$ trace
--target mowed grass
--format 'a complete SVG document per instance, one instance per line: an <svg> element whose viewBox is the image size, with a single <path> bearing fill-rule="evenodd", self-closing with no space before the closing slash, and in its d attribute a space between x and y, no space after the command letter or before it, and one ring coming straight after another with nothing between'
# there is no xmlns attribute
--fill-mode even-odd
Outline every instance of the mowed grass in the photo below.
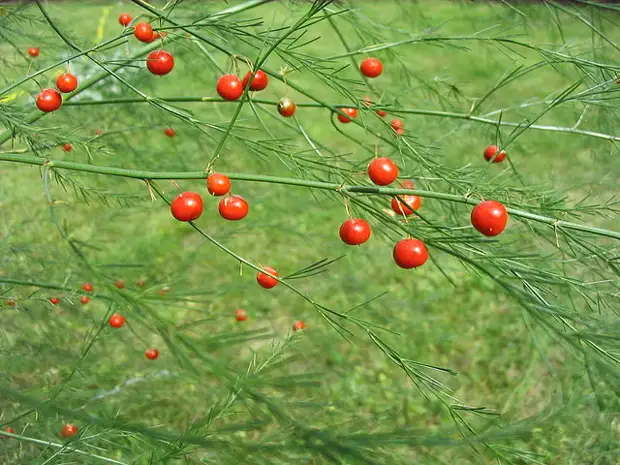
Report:
<svg viewBox="0 0 620 465"><path fill-rule="evenodd" d="M431 395L427 398L363 331L348 324L354 335L348 342L309 303L282 285L268 291L257 286L254 274L189 227L172 220L167 206L141 181L64 171L66 191L53 178L46 189L40 167L0 163L2 276L44 284L60 284L76 291L52 291L36 286L1 285L3 300L15 298L16 308L3 304L0 337L0 421L26 437L55 442L62 424L73 421L83 432L75 447L128 463L179 463L186 451L188 463L241 463L329 463L329 458L311 450L275 453L272 449L243 450L243 443L292 437L272 420L275 414L254 398L235 399L218 415L236 381L260 392L303 425L329 429L339 435L378 433L409 427L408 439L419 438L419 446L405 449L386 443L392 463L493 463L482 446L453 445L461 436L444 405ZM381 295L350 314L391 331L378 334L404 358L453 370L457 375L428 371L454 391L451 402L497 410L510 442L492 438L490 442L533 452L514 463L617 464L619 429L614 413L598 406L579 356L528 320L519 306L489 279L469 272L452 258L438 253L425 267L405 272L392 263L391 246L375 220L373 239L359 248L343 246L336 232L347 214L340 198L304 188L234 180L232 190L250 201L250 214L243 222L226 222L217 215L217 199L205 196L205 213L196 223L207 233L252 262L273 266L284 276L325 258L343 257L320 274L293 282L299 290L324 306L343 313ZM546 7L448 2L389 3L354 2L360 12L390 30L360 21L356 25L334 19L352 51L376 43L375 32L395 42L434 29L454 41L408 44L375 54L387 65L372 96L402 107L465 112L509 71L541 60L537 52L517 47L513 52L491 42L461 39L484 30L552 49L565 41L574 53L591 52L593 40L601 63L619 57L578 20L564 16L558 29ZM72 142L74 149L66 154L59 146L39 152L45 157L108 166L159 171L203 170L223 134L209 128L191 126L146 103L118 105L68 106L38 121L30 131L46 143ZM619 172L615 147L603 139L530 129L506 148L515 170L527 186L545 186L576 200L587 193L600 200L615 192ZM429 158L451 168L471 165L485 185L518 185L516 173L506 164L487 167L480 154L496 137L496 126L439 117L396 113L405 121L408 137ZM295 128L297 124L321 145L319 152L340 156L334 163L357 162L359 183L369 154L334 129L324 108L299 108L296 122L281 121L272 105L253 111L245 105L234 133L301 157L321 159ZM120 74L147 95L162 97L214 97L218 70L196 43L182 40L169 44L177 63L171 75L154 79L140 63ZM134 4L65 2L48 6L53 19L83 48L118 33L119 13L141 14ZM571 64L543 67L507 85L484 102L483 113L530 102L570 87L579 77ZM228 139L215 166L216 170L297 177L274 151L262 158L238 141ZM92 458L71 453L64 457L26 440L0 440L1 463L94 463ZM38 67L56 62L70 52L49 26L24 24L17 50L40 44ZM309 56L331 56L347 52L326 20L311 27L307 36L321 38L301 49ZM263 28L289 23L309 7L302 3L265 5L242 15L248 19L263 17ZM227 126L236 104L178 103L202 122ZM294 84L332 104L350 102L303 69L289 77ZM581 106L567 104L541 117L537 124L572 127L580 116ZM0 48L8 63L2 87L24 75L29 64L6 42ZM78 99L135 97L131 91L109 77ZM538 245L524 229L506 232L506 250L536 254ZM239 448L162 441L163 432L236 441ZM614 126L602 109L589 108L582 123L588 129L614 134ZM202 31L254 60L257 52L216 26ZM155 182L169 200L181 189L206 193L204 181ZM402 173L432 191L436 185L422 167L402 159ZM286 93L300 103L310 100L274 80L260 97L276 101ZM351 79L350 91L359 98L370 93L352 66L331 79ZM78 303L80 284L91 280L100 296L84 307ZM425 198L421 211L436 220L447 216L440 201ZM187 18L228 6L222 2L181 7ZM504 120L518 122L537 113L534 107L506 110ZM111 311L124 313L129 325L113 331L104 324ZM138 47L131 37L127 44L105 54L108 59L123 59ZM342 128L372 149L377 141L361 127ZM616 218L582 217L582 221L618 230ZM77 75L97 72L97 67L82 59L71 64ZM363 437L342 439L344 449L367 446ZM153 363L142 356L147 347L158 347L162 356ZM221 68L230 69L226 56L205 46ZM466 416L483 433L490 427L485 417ZM469 208L456 205L462 223L453 226L468 226ZM247 310L250 320L240 324L233 319L236 308ZM291 336L291 324L301 318L308 330ZM125 279L127 300L120 297L112 283ZM266 65L277 70L285 63L273 54ZM20 88L34 95L39 87L31 81ZM328 65L336 69L350 62L340 57ZM46 300L56 294L64 300L54 308ZM20 96L16 102L33 108L31 97ZM38 79L41 86L52 84L55 74ZM172 140L162 132L169 125L178 133ZM34 5L25 14L42 19ZM85 255L78 259L68 240ZM377 122L366 112L369 127ZM51 209L45 193L55 200Z"/></svg>

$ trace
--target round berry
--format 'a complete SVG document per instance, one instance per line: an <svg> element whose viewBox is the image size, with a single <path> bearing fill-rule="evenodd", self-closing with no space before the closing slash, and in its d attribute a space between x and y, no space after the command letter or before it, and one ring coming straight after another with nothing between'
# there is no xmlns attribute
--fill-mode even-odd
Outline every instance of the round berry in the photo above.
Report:
<svg viewBox="0 0 620 465"><path fill-rule="evenodd" d="M134 29L134 34L137 39L143 42L148 43L153 40L153 30L151 25L145 22L141 22L136 25Z"/></svg>
<svg viewBox="0 0 620 465"><path fill-rule="evenodd" d="M488 200L480 203L472 210L471 217L471 222L475 229L486 236L498 236L505 228L507 223L508 217L507 211L503 204L496 201Z"/></svg>
<svg viewBox="0 0 620 465"><path fill-rule="evenodd" d="M38 57L40 52L39 48L37 47L32 47L28 49L28 54L32 57Z"/></svg>
<svg viewBox="0 0 620 465"><path fill-rule="evenodd" d="M126 320L125 319L122 315L117 314L113 314L110 318L109 321L109 325L114 328L120 328L124 325Z"/></svg>
<svg viewBox="0 0 620 465"><path fill-rule="evenodd" d="M406 269L416 268L424 264L428 258L428 252L423 242L417 239L403 239L396 243L393 250L393 258L396 264L400 267Z"/></svg>
<svg viewBox="0 0 620 465"><path fill-rule="evenodd" d="M414 210L416 210L420 207L421 203L421 199L419 196L411 195L403 195L396 197L392 198L391 205L392 210L398 214L408 216L412 214Z"/></svg>
<svg viewBox="0 0 620 465"><path fill-rule="evenodd" d="M72 149L72 145L68 143L64 143L66 144L63 144L63 150L66 152L70 152Z"/></svg>
<svg viewBox="0 0 620 465"><path fill-rule="evenodd" d="M80 303L83 305L85 305L89 303L90 299L88 296L84 296L84 295L80 297Z"/></svg>
<svg viewBox="0 0 620 465"><path fill-rule="evenodd" d="M193 221L200 217L203 212L203 201L200 195L194 192L183 192L176 197L172 202L170 208L172 214L175 219L186 222Z"/></svg>
<svg viewBox="0 0 620 465"><path fill-rule="evenodd" d="M293 115L296 110L296 106L294 102L288 97L284 97L279 101L277 109L280 114L285 117L289 117Z"/></svg>
<svg viewBox="0 0 620 465"><path fill-rule="evenodd" d="M393 129L399 134L402 134L402 132L404 129L404 124L402 120L395 118L397 119L393 119L390 124Z"/></svg>
<svg viewBox="0 0 620 465"><path fill-rule="evenodd" d="M53 298L49 298L49 302L54 305L55 305L59 304L60 300L60 298L54 297Z"/></svg>
<svg viewBox="0 0 620 465"><path fill-rule="evenodd" d="M363 219L354 218L346 220L340 227L339 234L342 241L349 245L359 245L367 241L371 235L371 228L369 223Z"/></svg>
<svg viewBox="0 0 620 465"><path fill-rule="evenodd" d="M384 110L376 110L376 114L381 117L385 117L387 114L388 113Z"/></svg>
<svg viewBox="0 0 620 465"><path fill-rule="evenodd" d="M359 111L355 108L341 108L340 110L344 113L348 115L352 118L356 118ZM346 124L351 122L351 119L347 117L340 114L337 115L339 121Z"/></svg>
<svg viewBox="0 0 620 465"><path fill-rule="evenodd" d="M377 77L381 74L383 70L383 66L382 62L378 59L374 58L366 58L360 65L360 72L367 77L373 78Z"/></svg>
<svg viewBox="0 0 620 465"><path fill-rule="evenodd" d="M132 18L129 14L125 13L124 13L120 15L118 19L119 24L120 24L126 27L131 23Z"/></svg>
<svg viewBox="0 0 620 465"><path fill-rule="evenodd" d="M89 282L87 282L82 285L82 289L87 292L91 292L94 290L94 286Z"/></svg>
<svg viewBox="0 0 620 465"><path fill-rule="evenodd" d="M145 355L147 359L153 360L157 359L159 356L159 352L158 350L154 348L150 348L150 349L145 350Z"/></svg>
<svg viewBox="0 0 620 465"><path fill-rule="evenodd" d="M59 90L64 93L68 93L73 91L77 88L78 84L78 80L77 80L76 76L70 73L64 73L57 78L56 85Z"/></svg>
<svg viewBox="0 0 620 465"><path fill-rule="evenodd" d="M494 163L498 163L502 161L506 158L506 154L503 150L501 151L495 156L498 151L500 149L495 145L489 145L484 151L484 157L487 161L491 161L492 158ZM493 160L494 155L495 157Z"/></svg>
<svg viewBox="0 0 620 465"><path fill-rule="evenodd" d="M6 427L4 431L11 434L15 434L15 430L11 427Z"/></svg>
<svg viewBox="0 0 620 465"><path fill-rule="evenodd" d="M36 105L41 111L46 112L51 112L56 110L61 107L62 102L62 98L61 94L54 89L44 89L37 95L36 100Z"/></svg>
<svg viewBox="0 0 620 465"><path fill-rule="evenodd" d="M262 272L258 272L256 278L258 284L264 288L269 289L273 288L278 284L278 280ZM267 266L262 267L265 272L269 273L277 278L279 276L277 271L274 268Z"/></svg>
<svg viewBox="0 0 620 465"><path fill-rule="evenodd" d="M176 135L176 131L173 129L169 127L166 127L164 131L165 135L172 138L173 137Z"/></svg>
<svg viewBox="0 0 620 465"><path fill-rule="evenodd" d="M156 75L166 75L173 69L174 65L174 60L173 55L168 52L164 50L157 50L152 52L148 55L146 63L148 70L152 73Z"/></svg>
<svg viewBox="0 0 620 465"><path fill-rule="evenodd" d="M121 279L120 279L115 282L115 287L117 287L119 289L123 289L125 286L125 281Z"/></svg>
<svg viewBox="0 0 620 465"><path fill-rule="evenodd" d="M67 424L65 425L64 425L61 431L61 435L66 438L68 438L73 436L78 433L78 429L75 425L71 424Z"/></svg>
<svg viewBox="0 0 620 465"><path fill-rule="evenodd" d="M306 327L305 323L301 320L297 320L292 326L292 330L296 332L302 330L304 330Z"/></svg>
<svg viewBox="0 0 620 465"><path fill-rule="evenodd" d="M246 311L242 309L239 309L235 310L235 317L236 321L240 322L242 321L246 321L248 317Z"/></svg>
<svg viewBox="0 0 620 465"><path fill-rule="evenodd" d="M162 38L161 39L165 38L168 34L166 31L154 31L152 41Z"/></svg>
<svg viewBox="0 0 620 465"><path fill-rule="evenodd" d="M233 101L239 99L242 95L244 90L244 86L242 82L238 76L231 74L227 74L220 77L217 83L217 92L224 100Z"/></svg>
<svg viewBox="0 0 620 465"><path fill-rule="evenodd" d="M207 188L210 194L216 196L221 196L226 194L230 191L231 187L231 181L227 176L220 173L213 173L208 176L207 181Z"/></svg>
<svg viewBox="0 0 620 465"><path fill-rule="evenodd" d="M223 198L220 202L218 208L220 215L225 219L232 221L241 220L248 214L249 206L246 200L238 194Z"/></svg>
<svg viewBox="0 0 620 465"><path fill-rule="evenodd" d="M385 157L381 157L373 160L368 167L368 174L373 183L383 186L391 184L398 177L399 171L397 165L389 158Z"/></svg>
<svg viewBox="0 0 620 465"><path fill-rule="evenodd" d="M250 90L255 91L259 91L263 90L267 87L268 83L268 77L266 73L259 69L254 76L250 85ZM253 73L249 72L245 76L242 83L244 88L246 87Z"/></svg>

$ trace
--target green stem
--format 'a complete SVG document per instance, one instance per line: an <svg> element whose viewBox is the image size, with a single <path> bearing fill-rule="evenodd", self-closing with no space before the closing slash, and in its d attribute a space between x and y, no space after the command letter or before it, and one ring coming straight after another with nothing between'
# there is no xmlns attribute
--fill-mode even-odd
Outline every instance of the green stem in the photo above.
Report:
<svg viewBox="0 0 620 465"><path fill-rule="evenodd" d="M435 199L473 205L477 205L479 201L460 195L412 189L404 189L369 186L347 185L320 181L242 173L223 173L233 180L237 180L272 183L351 193L358 193L393 196L406 194ZM4 153L0 155L0 160L61 169L146 180L175 179L204 179L209 175L204 171L168 172L159 172L118 168L47 159L30 155L12 154ZM508 208L509 215L546 224L558 229L568 229L616 239L620 239L620 232L580 224L561 220L516 209Z"/></svg>

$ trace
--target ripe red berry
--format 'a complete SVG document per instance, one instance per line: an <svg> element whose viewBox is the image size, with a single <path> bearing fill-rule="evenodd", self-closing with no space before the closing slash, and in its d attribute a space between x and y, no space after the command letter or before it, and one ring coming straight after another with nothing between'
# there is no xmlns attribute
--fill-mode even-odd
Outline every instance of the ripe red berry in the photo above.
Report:
<svg viewBox="0 0 620 465"><path fill-rule="evenodd" d="M355 218L346 220L340 227L339 234L342 241L349 245L359 245L367 241L371 235L371 228L368 222L363 219Z"/></svg>
<svg viewBox="0 0 620 465"><path fill-rule="evenodd" d="M94 289L93 285L91 283L87 282L82 285L82 289L87 292L92 292Z"/></svg>
<svg viewBox="0 0 620 465"><path fill-rule="evenodd" d="M176 131L173 129L169 127L166 127L164 131L165 135L166 135L169 137L173 137L176 135Z"/></svg>
<svg viewBox="0 0 620 465"><path fill-rule="evenodd" d="M248 317L246 312L242 309L239 309L235 310L235 317L236 321L240 322L242 321L246 321Z"/></svg>
<svg viewBox="0 0 620 465"><path fill-rule="evenodd" d="M243 197L236 195L232 195L232 196L221 199L218 208L220 215L225 219L232 221L241 220L248 214L249 206L247 202Z"/></svg>
<svg viewBox="0 0 620 465"><path fill-rule="evenodd" d="M64 93L68 93L73 91L77 88L78 84L78 80L77 80L76 76L70 73L64 73L57 78L56 85L59 90Z"/></svg>
<svg viewBox="0 0 620 465"><path fill-rule="evenodd" d="M37 47L32 47L28 49L28 54L32 57L38 57L40 52L39 48Z"/></svg>
<svg viewBox="0 0 620 465"><path fill-rule="evenodd" d="M267 87L268 83L268 77L266 73L259 69L254 76L250 85L250 90L255 91L259 91L263 90ZM252 74L250 71L245 76L242 83L244 88L246 88Z"/></svg>
<svg viewBox="0 0 620 465"><path fill-rule="evenodd" d="M120 15L118 19L119 24L120 24L126 27L131 23L132 17L128 14L124 13Z"/></svg>
<svg viewBox="0 0 620 465"><path fill-rule="evenodd" d="M73 436L77 433L78 429L75 425L71 424L65 424L61 431L61 435L66 438L72 437Z"/></svg>
<svg viewBox="0 0 620 465"><path fill-rule="evenodd" d="M15 434L15 430L11 427L6 427L4 431L11 434ZM0 437L0 438L4 438L5 437Z"/></svg>
<svg viewBox="0 0 620 465"><path fill-rule="evenodd" d="M383 186L391 184L398 177L399 171L397 165L389 158L385 157L381 157L373 160L368 167L368 174L373 183Z"/></svg>
<svg viewBox="0 0 620 465"><path fill-rule="evenodd" d="M488 200L480 203L472 210L471 217L471 222L475 229L486 236L498 236L505 228L507 223L508 217L507 211L503 204L496 201Z"/></svg>
<svg viewBox="0 0 620 465"><path fill-rule="evenodd" d="M278 111L281 115L285 117L289 117L293 115L296 110L296 106L294 102L288 97L284 97L279 101L278 106Z"/></svg>
<svg viewBox="0 0 620 465"><path fill-rule="evenodd" d="M168 52L164 50L157 50L152 52L148 55L146 63L148 70L152 73L156 75L166 75L173 69L174 65L174 60L173 55Z"/></svg>
<svg viewBox="0 0 620 465"><path fill-rule="evenodd" d="M360 65L360 71L367 77L373 78L377 77L381 74L383 70L383 66L382 62L378 59L374 58L366 58Z"/></svg>
<svg viewBox="0 0 620 465"><path fill-rule="evenodd" d="M210 194L216 196L221 196L226 194L230 191L231 187L231 181L227 176L220 173L213 173L208 176L207 181L207 188Z"/></svg>
<svg viewBox="0 0 620 465"><path fill-rule="evenodd" d="M242 82L238 76L231 74L227 74L220 77L217 83L217 92L224 100L233 101L239 99L242 95L244 90L244 86Z"/></svg>
<svg viewBox="0 0 620 465"><path fill-rule="evenodd" d="M123 289L125 286L125 281L121 279L120 279L115 282L115 286L119 289Z"/></svg>
<svg viewBox="0 0 620 465"><path fill-rule="evenodd" d="M109 321L109 325L112 327L117 329L122 327L123 326L124 326L126 320L125 319L122 315L117 314L113 314L110 318Z"/></svg>
<svg viewBox="0 0 620 465"><path fill-rule="evenodd" d="M172 201L170 209L173 216L177 220L186 222L195 220L200 217L203 212L203 202L201 196L194 192L184 192L180 194Z"/></svg>
<svg viewBox="0 0 620 465"><path fill-rule="evenodd" d="M352 118L356 118L359 111L355 108L341 108L340 110L344 113L348 115ZM338 120L343 123L350 123L351 119L345 116L338 114Z"/></svg>
<svg viewBox="0 0 620 465"><path fill-rule="evenodd" d="M489 145L484 151L484 158L489 162L498 151L499 149L498 147L494 145ZM502 149L502 151L498 153L496 157L494 158L493 163L498 163L502 161L506 158L506 153Z"/></svg>
<svg viewBox="0 0 620 465"><path fill-rule="evenodd" d="M150 43L153 39L153 30L150 24L145 22L141 22L136 25L134 29L134 34L137 39L143 42Z"/></svg>
<svg viewBox="0 0 620 465"><path fill-rule="evenodd" d="M381 117L385 117L387 114L388 113L384 110L378 110L377 109L376 114Z"/></svg>
<svg viewBox="0 0 620 465"><path fill-rule="evenodd" d="M150 348L150 349L145 350L145 355L147 359L153 360L157 359L159 356L159 352L158 350L154 348Z"/></svg>
<svg viewBox="0 0 620 465"><path fill-rule="evenodd" d="M56 110L61 107L62 102L62 98L61 94L54 89L44 89L37 95L36 100L36 105L41 111L46 112L51 112Z"/></svg>
<svg viewBox="0 0 620 465"><path fill-rule="evenodd" d="M402 120L398 119L393 119L390 124L391 124L391 126L398 134L402 134L402 132L404 129L404 124ZM400 129L400 133L399 131Z"/></svg>
<svg viewBox="0 0 620 465"><path fill-rule="evenodd" d="M397 197L392 198L391 205L392 210L398 214L408 216L412 214L414 210L416 210L420 207L421 203L421 197L413 195L402 195Z"/></svg>
<svg viewBox="0 0 620 465"><path fill-rule="evenodd" d="M413 181L411 180L403 180L401 183L401 187L405 188L406 189L414 189L415 186Z"/></svg>
<svg viewBox="0 0 620 465"><path fill-rule="evenodd" d="M63 150L66 152L70 152L72 149L72 145L68 143L64 143L66 144L63 144Z"/></svg>
<svg viewBox="0 0 620 465"><path fill-rule="evenodd" d="M91 299L87 296L84 296L84 295L80 297L80 303L84 305L88 304L90 300Z"/></svg>
<svg viewBox="0 0 620 465"><path fill-rule="evenodd" d="M258 284L264 288L269 289L273 288L278 284L278 280L262 272L258 272L256 278ZM263 270L269 273L274 276L279 277L278 272L274 268L267 266L263 266Z"/></svg>
<svg viewBox="0 0 620 465"><path fill-rule="evenodd" d="M292 330L295 331L304 330L306 327L305 323L301 320L297 320L292 326Z"/></svg>
<svg viewBox="0 0 620 465"><path fill-rule="evenodd" d="M12 307L14 307L16 305L16 301L12 299L8 299L6 302L6 305Z"/></svg>
<svg viewBox="0 0 620 465"><path fill-rule="evenodd" d="M428 252L423 242L417 239L403 239L396 243L393 250L393 258L396 264L400 267L406 269L416 268L424 264L428 258Z"/></svg>
<svg viewBox="0 0 620 465"><path fill-rule="evenodd" d="M49 298L49 302L54 305L56 305L60 302L60 298L55 297L53 298Z"/></svg>
<svg viewBox="0 0 620 465"><path fill-rule="evenodd" d="M165 31L154 31L153 33L153 37L151 41L162 38L164 38L169 34Z"/></svg>

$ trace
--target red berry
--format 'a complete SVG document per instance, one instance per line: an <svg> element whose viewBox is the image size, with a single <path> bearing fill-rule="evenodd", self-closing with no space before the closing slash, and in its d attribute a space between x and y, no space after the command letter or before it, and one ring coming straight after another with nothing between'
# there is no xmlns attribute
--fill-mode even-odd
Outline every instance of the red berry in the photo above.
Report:
<svg viewBox="0 0 620 465"><path fill-rule="evenodd" d="M391 126L398 134L402 134L402 130L404 130L404 123L399 119L393 119L390 124L391 124ZM401 132L398 131L400 130Z"/></svg>
<svg viewBox="0 0 620 465"><path fill-rule="evenodd" d="M360 71L367 77L373 78L377 77L381 74L383 70L383 66L382 62L378 59L374 58L366 58L360 65Z"/></svg>
<svg viewBox="0 0 620 465"><path fill-rule="evenodd" d="M195 220L200 217L203 212L203 202L201 196L194 192L183 192L176 197L172 202L170 207L173 217L178 220L186 222Z"/></svg>
<svg viewBox="0 0 620 465"><path fill-rule="evenodd" d="M259 285L266 289L270 289L274 287L278 284L278 280L262 272L258 272L256 278ZM273 268L268 266L263 266L263 270L269 273L274 276L279 276L277 271Z"/></svg>
<svg viewBox="0 0 620 465"><path fill-rule="evenodd" d="M126 320L125 319L122 315L117 314L113 314L110 318L109 321L109 325L112 327L117 329L122 327L123 326L124 326Z"/></svg>
<svg viewBox="0 0 620 465"><path fill-rule="evenodd" d="M413 181L411 180L405 180L401 182L401 187L405 188L406 189L414 189L415 186Z"/></svg>
<svg viewBox="0 0 620 465"><path fill-rule="evenodd" d="M159 356L159 352L158 350L154 348L150 348L150 349L145 350L145 355L147 359L153 360L157 359Z"/></svg>
<svg viewBox="0 0 620 465"><path fill-rule="evenodd" d="M125 281L121 279L120 279L115 282L115 286L119 289L123 289L125 286Z"/></svg>
<svg viewBox="0 0 620 465"><path fill-rule="evenodd" d="M124 13L120 15L118 19L119 24L120 24L126 27L131 23L132 17L128 14Z"/></svg>
<svg viewBox="0 0 620 465"><path fill-rule="evenodd" d="M349 245L359 245L367 241L371 235L371 228L368 222L363 219L354 218L346 221L340 226L339 234L342 241Z"/></svg>
<svg viewBox="0 0 620 465"><path fill-rule="evenodd" d="M36 104L39 109L44 112L51 112L56 110L61 107L62 102L62 98L61 94L54 89L44 89L37 95L36 100Z"/></svg>
<svg viewBox="0 0 620 465"><path fill-rule="evenodd" d="M169 34L165 31L154 31L153 33L153 37L151 41L153 41L157 39L166 37Z"/></svg>
<svg viewBox="0 0 620 465"><path fill-rule="evenodd" d="M66 438L72 437L73 436L77 433L78 429L75 425L71 424L65 424L61 431L61 435Z"/></svg>
<svg viewBox="0 0 620 465"><path fill-rule="evenodd" d="M238 76L231 74L227 74L220 77L217 83L217 92L224 100L233 101L239 99L242 95L244 90L244 86L242 82Z"/></svg>
<svg viewBox="0 0 620 465"><path fill-rule="evenodd" d="M392 198L391 205L392 210L397 213L403 215L408 216L412 214L414 210L416 210L420 207L421 203L421 199L419 196L411 195L402 195L397 197ZM403 202L406 204L404 206Z"/></svg>
<svg viewBox="0 0 620 465"><path fill-rule="evenodd" d="M56 85L59 90L64 93L68 93L73 91L77 88L78 84L78 80L77 80L76 76L70 73L64 73L57 78Z"/></svg>
<svg viewBox="0 0 620 465"><path fill-rule="evenodd" d="M207 188L210 194L217 196L221 196L226 194L230 191L231 187L231 181L227 176L220 173L213 173L208 176L207 181Z"/></svg>
<svg viewBox="0 0 620 465"><path fill-rule="evenodd" d="M4 431L11 434L15 434L15 430L11 427L6 427ZM0 438L2 438L1 436Z"/></svg>
<svg viewBox="0 0 620 465"><path fill-rule="evenodd" d="M244 218L248 214L249 206L246 200L242 197L237 195L223 198L220 202L218 207L220 215L225 219L233 221L240 220Z"/></svg>
<svg viewBox="0 0 620 465"><path fill-rule="evenodd" d="M250 90L255 91L259 91L263 90L267 87L268 83L268 77L266 73L259 69L254 76L250 85ZM244 88L246 87L249 81L252 74L250 71L245 76L242 83Z"/></svg>
<svg viewBox="0 0 620 465"><path fill-rule="evenodd" d="M507 211L503 204L496 201L488 200L480 203L472 210L471 217L471 222L475 229L486 236L498 236L505 228L507 223L508 217Z"/></svg>
<svg viewBox="0 0 620 465"><path fill-rule="evenodd" d="M143 42L150 43L153 39L153 30L150 24L145 22L141 22L136 25L134 29L134 34L137 39Z"/></svg>
<svg viewBox="0 0 620 465"><path fill-rule="evenodd" d="M53 298L49 298L49 302L54 305L56 305L60 302L60 298L55 297Z"/></svg>
<svg viewBox="0 0 620 465"><path fill-rule="evenodd" d="M90 300L91 299L87 296L81 296L80 299L80 303L84 305L88 304Z"/></svg>
<svg viewBox="0 0 620 465"><path fill-rule="evenodd" d="M376 114L381 117L385 117L387 114L388 113L384 110L378 110L377 109Z"/></svg>
<svg viewBox="0 0 620 465"><path fill-rule="evenodd" d="M39 48L35 47L32 47L28 49L28 54L32 57L38 57L40 52Z"/></svg>
<svg viewBox="0 0 620 465"><path fill-rule="evenodd" d="M297 331L305 329L306 327L305 323L301 320L297 320L292 326L292 330L296 332Z"/></svg>
<svg viewBox="0 0 620 465"><path fill-rule="evenodd" d="M403 239L396 243L393 250L393 259L398 266L405 269L409 269L418 267L424 264L428 258L428 252L423 242L417 239Z"/></svg>
<svg viewBox="0 0 620 465"><path fill-rule="evenodd" d="M296 106L294 102L288 97L284 97L279 101L278 106L278 111L281 115L285 117L289 117L293 115L296 110Z"/></svg>
<svg viewBox="0 0 620 465"><path fill-rule="evenodd" d="M72 149L72 145L68 143L65 143L63 146L63 150L66 152L70 152Z"/></svg>
<svg viewBox="0 0 620 465"><path fill-rule="evenodd" d="M169 127L166 127L164 131L165 135L166 135L169 137L173 137L176 135L176 131L173 129Z"/></svg>
<svg viewBox="0 0 620 465"><path fill-rule="evenodd" d="M168 52L164 50L157 50L152 52L148 55L146 63L148 70L152 73L156 75L166 75L173 69L174 65L174 60L173 55Z"/></svg>
<svg viewBox="0 0 620 465"><path fill-rule="evenodd" d="M91 283L87 282L82 285L82 289L87 292L92 292L94 289L93 285Z"/></svg>
<svg viewBox="0 0 620 465"><path fill-rule="evenodd" d="M6 305L12 307L14 307L16 305L16 301L12 299L8 299L6 302Z"/></svg>
<svg viewBox="0 0 620 465"><path fill-rule="evenodd" d="M341 108L340 110L344 113L348 115L352 118L356 118L359 111L355 108ZM345 116L338 114L338 120L343 123L350 123L351 119Z"/></svg>
<svg viewBox="0 0 620 465"><path fill-rule="evenodd" d="M242 321L246 321L248 317L246 312L242 309L238 309L236 310L235 311L235 319L240 322Z"/></svg>
<svg viewBox="0 0 620 465"><path fill-rule="evenodd" d="M484 151L484 158L489 162L498 151L499 149L498 147L494 145L489 145ZM493 163L498 163L502 161L506 158L506 154L503 150L494 158Z"/></svg>
<svg viewBox="0 0 620 465"><path fill-rule="evenodd" d="M368 167L368 174L373 183L383 186L391 184L398 177L399 171L397 165L389 158L385 157L381 157L373 160Z"/></svg>

